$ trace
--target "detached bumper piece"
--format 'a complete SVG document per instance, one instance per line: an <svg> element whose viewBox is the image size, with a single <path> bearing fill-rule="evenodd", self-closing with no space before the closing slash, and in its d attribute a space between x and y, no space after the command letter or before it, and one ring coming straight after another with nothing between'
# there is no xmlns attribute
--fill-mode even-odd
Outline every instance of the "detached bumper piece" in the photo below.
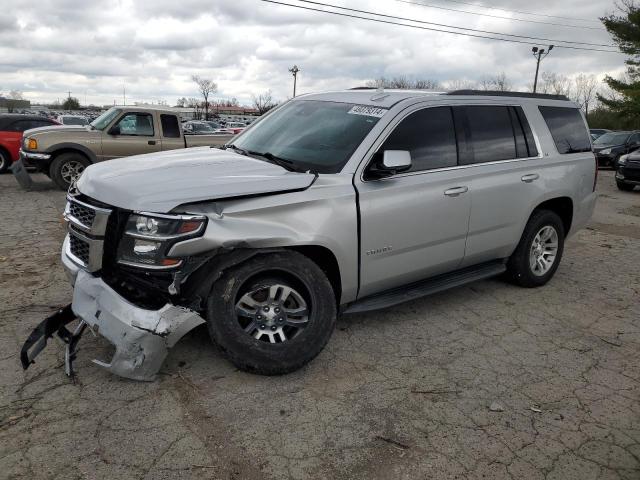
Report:
<svg viewBox="0 0 640 480"><path fill-rule="evenodd" d="M20 357L22 365L25 370L32 364L35 363L35 359L42 350L46 347L48 340L56 333L67 345L65 355L65 371L68 376L73 377L73 372L72 363L75 358L77 344L86 327L85 321L81 321L73 333L69 331L66 326L77 318L72 309L72 305L67 305L43 321L34 329L25 342L20 353Z"/></svg>
<svg viewBox="0 0 640 480"><path fill-rule="evenodd" d="M76 355L76 345L87 326L95 334L99 334L115 346L115 352L110 361L93 360L93 362L117 375L134 380L150 381L154 380L170 349L190 330L205 322L195 311L169 304L158 310L149 310L140 308L124 299L101 279L94 277L81 269L77 274L73 297L73 303L44 320L33 332L26 341L21 352L21 359L24 369L28 368L40 351L44 349L49 338L56 334L68 345L65 357L66 374L73 376L72 363ZM76 318L81 321L73 333L65 327Z"/></svg>

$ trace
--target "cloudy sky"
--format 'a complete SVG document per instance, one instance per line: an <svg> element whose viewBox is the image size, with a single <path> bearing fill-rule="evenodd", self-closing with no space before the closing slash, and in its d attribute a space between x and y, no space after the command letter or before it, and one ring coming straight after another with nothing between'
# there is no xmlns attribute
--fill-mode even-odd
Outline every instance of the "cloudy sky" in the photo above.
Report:
<svg viewBox="0 0 640 480"><path fill-rule="evenodd" d="M555 40L551 42L512 37L526 43L496 41L349 18L255 0L17 0L0 17L0 92L19 90L34 103L66 98L68 90L81 101L99 105L121 103L124 85L127 102L164 100L170 103L183 96L198 96L191 77L194 73L218 82L217 98L235 97L248 104L252 95L270 89L279 101L291 95L292 79L288 69L296 63L300 68L298 92L305 92L352 87L381 76L405 75L411 78L428 78L443 82L454 80L473 80L504 71L512 84L524 89L531 83L535 67L530 43L561 45L560 40L608 45L612 41L596 18L615 10L612 0L537 0L326 0L322 3L413 20L401 20L379 16L374 18L428 28L453 29L433 24ZM557 48L544 60L541 70L571 76L581 73L618 75L624 70L622 54ZM345 11L298 0L278 0L283 3L368 17L373 15Z"/></svg>

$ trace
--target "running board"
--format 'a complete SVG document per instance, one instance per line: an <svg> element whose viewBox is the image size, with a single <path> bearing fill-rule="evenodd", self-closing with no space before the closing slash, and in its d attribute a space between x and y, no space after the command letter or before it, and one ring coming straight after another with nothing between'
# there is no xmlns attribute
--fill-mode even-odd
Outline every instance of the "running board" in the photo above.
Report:
<svg viewBox="0 0 640 480"><path fill-rule="evenodd" d="M342 313L346 314L361 313L381 309L416 299L466 284L499 275L506 271L506 264L501 260L482 264L434 277L367 297L348 305Z"/></svg>

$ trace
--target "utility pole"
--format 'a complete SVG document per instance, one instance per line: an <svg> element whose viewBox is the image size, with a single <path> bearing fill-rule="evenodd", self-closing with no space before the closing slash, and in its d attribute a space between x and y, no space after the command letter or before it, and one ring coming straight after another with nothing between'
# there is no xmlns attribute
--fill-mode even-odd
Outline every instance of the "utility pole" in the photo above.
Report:
<svg viewBox="0 0 640 480"><path fill-rule="evenodd" d="M538 76L540 63L542 59L546 57L554 47L554 45L550 45L545 53L545 48L532 47L533 56L537 59L535 75L533 89L533 93L536 93Z"/></svg>
<svg viewBox="0 0 640 480"><path fill-rule="evenodd" d="M293 97L297 96L296 95L296 89L297 79L297 75L300 70L297 66L298 65L294 65L293 67L289 69L289 72L292 73L294 80L293 93Z"/></svg>
<svg viewBox="0 0 640 480"><path fill-rule="evenodd" d="M126 93L125 86L123 83L123 105L126 105Z"/></svg>

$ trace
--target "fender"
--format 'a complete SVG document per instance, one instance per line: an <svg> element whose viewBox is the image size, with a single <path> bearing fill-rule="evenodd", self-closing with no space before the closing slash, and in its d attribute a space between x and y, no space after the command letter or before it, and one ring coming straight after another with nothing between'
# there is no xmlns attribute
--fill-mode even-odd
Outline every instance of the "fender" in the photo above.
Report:
<svg viewBox="0 0 640 480"><path fill-rule="evenodd" d="M89 159L91 163L97 163L97 158L96 154L87 147L83 145L77 143L71 142L65 142L57 144L51 146L45 150L45 153L55 154L58 150L74 150L78 151L82 153Z"/></svg>

